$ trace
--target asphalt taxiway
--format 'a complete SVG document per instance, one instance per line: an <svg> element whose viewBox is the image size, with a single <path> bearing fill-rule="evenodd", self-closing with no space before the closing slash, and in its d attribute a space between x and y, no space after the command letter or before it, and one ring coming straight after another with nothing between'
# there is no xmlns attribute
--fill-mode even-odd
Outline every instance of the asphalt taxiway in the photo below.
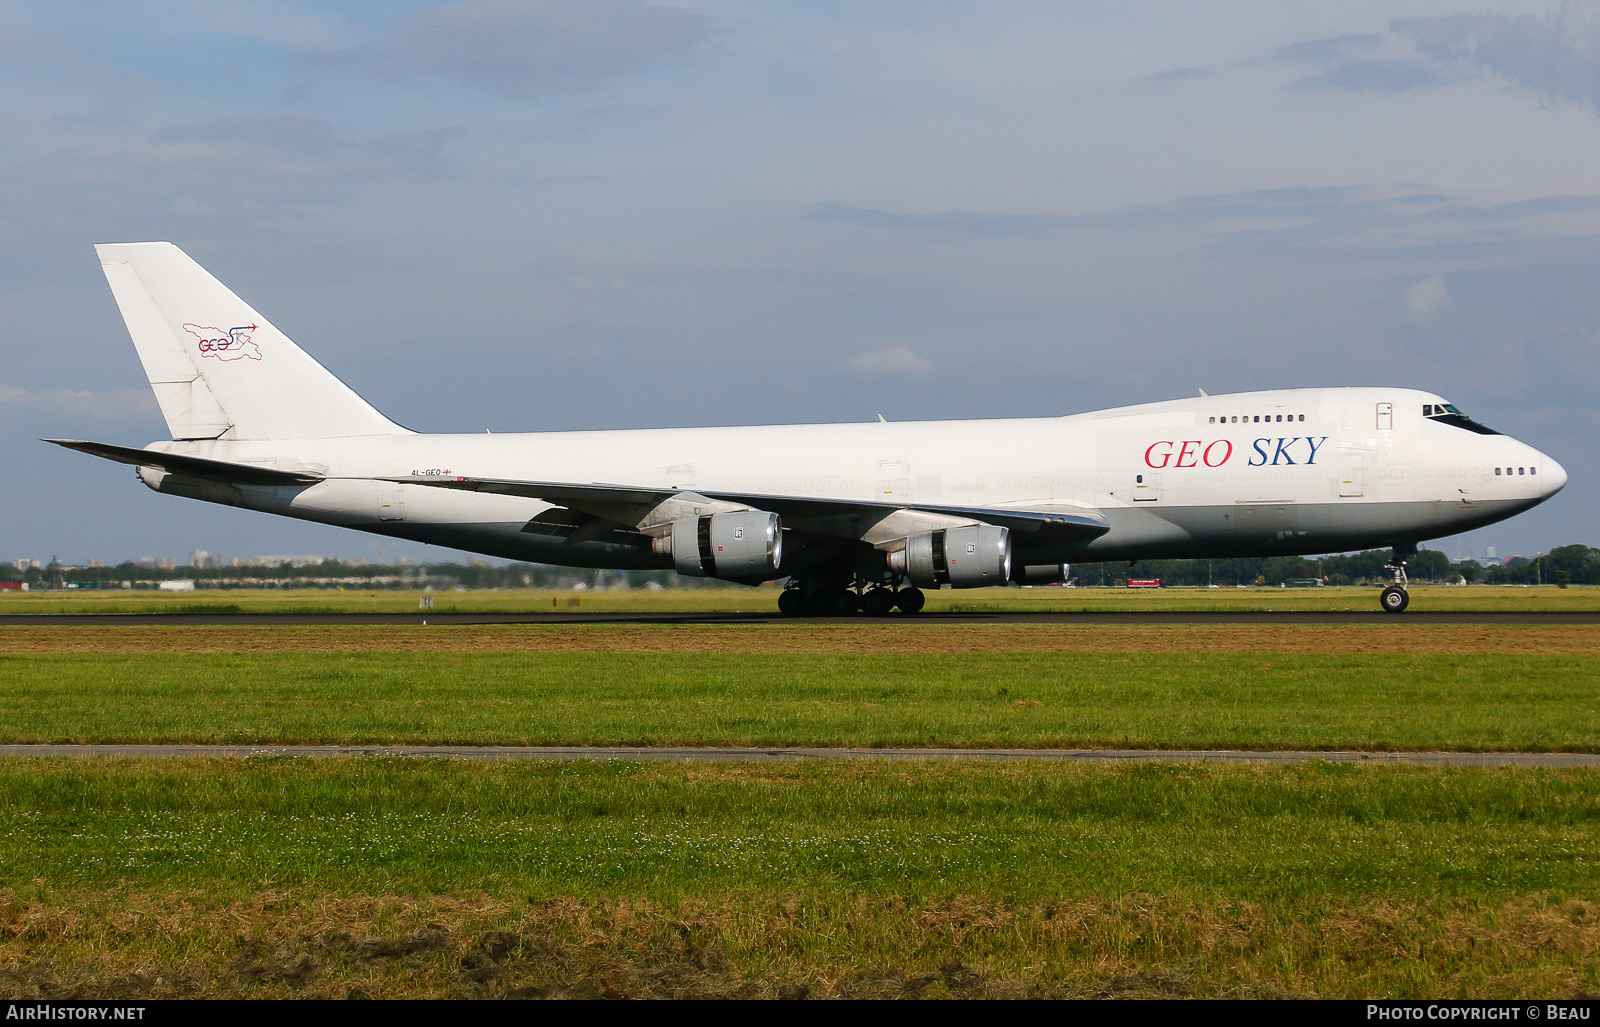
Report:
<svg viewBox="0 0 1600 1027"><path fill-rule="evenodd" d="M95 626L430 625L651 625L830 624L1124 624L1453 624L1600 624L1600 611L1418 611L1395 615L1378 611L1263 611L1151 612L981 612L923 613L912 615L789 618L775 612L745 613L590 613L581 612L467 613L430 612L370 613L15 614L0 614L0 626Z"/></svg>

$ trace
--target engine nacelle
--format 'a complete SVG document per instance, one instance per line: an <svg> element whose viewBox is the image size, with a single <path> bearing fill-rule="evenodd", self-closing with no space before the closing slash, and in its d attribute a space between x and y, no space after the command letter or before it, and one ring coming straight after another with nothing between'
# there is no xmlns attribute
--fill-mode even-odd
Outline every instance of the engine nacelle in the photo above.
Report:
<svg viewBox="0 0 1600 1027"><path fill-rule="evenodd" d="M1034 564L1032 565L1017 565L1013 568L1011 580L1023 585L1039 585L1063 583L1070 579L1070 564Z"/></svg>
<svg viewBox="0 0 1600 1027"><path fill-rule="evenodd" d="M1005 584L1009 578L1011 566L1011 545L1007 528L985 524L946 529L913 535L907 538L905 548L889 554L888 562L891 570L906 575L919 588L935 588L947 583L953 588L967 588Z"/></svg>
<svg viewBox="0 0 1600 1027"><path fill-rule="evenodd" d="M737 579L763 577L776 572L782 557L782 527L778 514L761 511L738 511L711 515L681 517L673 521L668 535L655 541L655 551L671 555L677 571L684 575Z"/></svg>

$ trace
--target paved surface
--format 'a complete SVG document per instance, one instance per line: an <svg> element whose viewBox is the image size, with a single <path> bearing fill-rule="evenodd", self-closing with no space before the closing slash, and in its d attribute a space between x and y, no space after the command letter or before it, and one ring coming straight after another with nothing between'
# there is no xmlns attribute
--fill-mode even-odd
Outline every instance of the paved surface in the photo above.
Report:
<svg viewBox="0 0 1600 1027"><path fill-rule="evenodd" d="M0 614L0 625L114 625L137 626L166 625L421 625L552 624L693 625L795 623L812 624L979 623L1099 624L1228 623L1450 624L1455 623L1526 624L1600 624L1600 611L1556 612L1509 611L1505 612L1419 611L1395 615L1374 611L1276 612L1272 611L1172 612L925 613L914 616L818 618L791 619L775 613L477 613L190 614Z"/></svg>
<svg viewBox="0 0 1600 1027"><path fill-rule="evenodd" d="M1034 760L1088 762L1149 762L1153 761L1298 763L1313 760L1378 764L1410 764L1454 766L1600 767L1600 754L1565 753L1351 752L1269 751L923 749L532 747L408 746L62 745L0 745L0 756L31 757L144 757L148 758L349 757L440 758L489 761L580 760L774 762L824 759L949 760Z"/></svg>

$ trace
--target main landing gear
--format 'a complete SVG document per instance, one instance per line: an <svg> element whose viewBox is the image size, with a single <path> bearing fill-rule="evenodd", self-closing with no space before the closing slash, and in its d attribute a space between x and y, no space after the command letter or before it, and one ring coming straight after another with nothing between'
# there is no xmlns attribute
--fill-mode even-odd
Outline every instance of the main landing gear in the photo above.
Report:
<svg viewBox="0 0 1600 1027"><path fill-rule="evenodd" d="M1394 571L1394 584L1384 588L1380 594L1380 605L1384 612L1397 614L1405 611L1409 604L1409 594L1406 587L1408 580L1405 569L1406 558L1416 553L1415 545L1395 545L1392 560L1385 568Z"/></svg>
<svg viewBox="0 0 1600 1027"><path fill-rule="evenodd" d="M849 616L859 614L874 617L887 616L897 609L906 614L915 614L923 608L926 600L922 590L911 586L898 588L891 581L867 582L859 579L844 581L813 581L792 579L778 599L779 612L786 616Z"/></svg>

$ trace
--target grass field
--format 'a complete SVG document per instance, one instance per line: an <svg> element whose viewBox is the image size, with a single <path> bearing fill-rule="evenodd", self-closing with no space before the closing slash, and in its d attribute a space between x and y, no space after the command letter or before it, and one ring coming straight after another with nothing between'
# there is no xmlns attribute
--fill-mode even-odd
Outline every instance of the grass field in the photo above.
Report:
<svg viewBox="0 0 1600 1027"><path fill-rule="evenodd" d="M810 764L805 765L471 764L367 761L15 761L0 766L0 986L13 995L750 995L1080 995L1569 996L1597 989L1600 793L1590 772L1302 766L1298 767Z"/></svg>
<svg viewBox="0 0 1600 1027"><path fill-rule="evenodd" d="M1377 588L1262 588L1205 589L1031 588L948 590L928 593L927 612L1296 611L1377 610ZM0 595L0 614L91 613L416 613L422 592L307 590L207 590L185 593L110 590L7 593ZM431 593L437 613L775 613L778 589L729 587L651 592L644 590L563 591L527 590L484 590ZM1600 587L1434 586L1419 583L1411 588L1412 609L1422 611L1498 611L1503 610L1600 611Z"/></svg>
<svg viewBox="0 0 1600 1027"><path fill-rule="evenodd" d="M1111 629L997 625L943 630L930 626L611 627L106 629L0 629L0 741L728 746L999 747L1600 751L1600 633L1587 627L1395 627L1382 625L1285 631L1182 625Z"/></svg>
<svg viewBox="0 0 1600 1027"><path fill-rule="evenodd" d="M208 996L943 997L1124 996L1565 997L1600 994L1600 772L1409 767L900 763L490 765L392 759L200 761L0 760L0 991L20 998ZM1584 625L1425 625L1398 619L1362 625L1054 625L780 622L740 626L0 627L0 741L142 741L944 745L1600 750L1600 630Z"/></svg>

